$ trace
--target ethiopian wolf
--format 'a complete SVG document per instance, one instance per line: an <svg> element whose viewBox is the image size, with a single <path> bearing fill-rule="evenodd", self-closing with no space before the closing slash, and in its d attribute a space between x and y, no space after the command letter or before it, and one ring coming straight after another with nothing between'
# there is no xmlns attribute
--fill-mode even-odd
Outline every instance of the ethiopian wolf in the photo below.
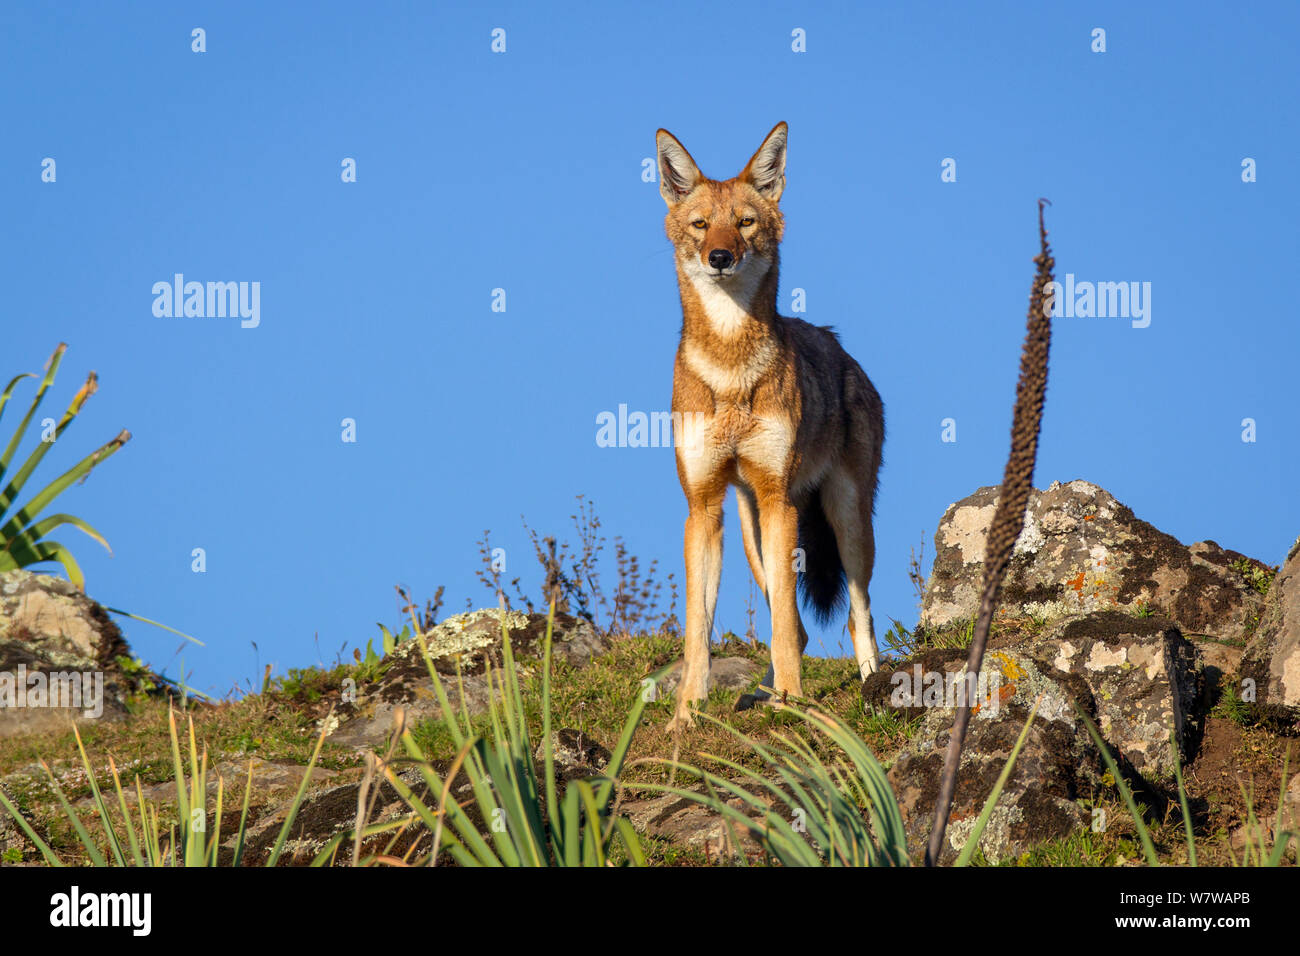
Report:
<svg viewBox="0 0 1300 956"><path fill-rule="evenodd" d="M846 582L850 607L848 624L861 674L875 672L879 662L867 592L874 563L873 512L884 431L883 406L877 391L831 330L778 314L776 304L783 217L778 205L785 183L787 125L779 122L736 178L718 182L705 177L682 144L665 129L656 133L660 190L668 206L665 230L674 247L683 316L681 339L675 361L672 412L688 433L675 443L678 476L688 504L684 549L686 572L685 657L672 730L693 724L691 705L706 697L711 634L721 570L723 505L728 485L735 485L746 558L770 608L772 664L764 683L781 695L801 695L800 663L808 639L797 608L796 585L819 620L827 620L842 603Z"/></svg>

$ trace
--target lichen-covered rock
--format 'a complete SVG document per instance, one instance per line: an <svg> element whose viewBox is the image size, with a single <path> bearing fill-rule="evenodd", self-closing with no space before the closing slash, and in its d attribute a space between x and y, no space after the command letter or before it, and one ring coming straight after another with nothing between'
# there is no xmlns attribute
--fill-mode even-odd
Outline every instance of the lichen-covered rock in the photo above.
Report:
<svg viewBox="0 0 1300 956"><path fill-rule="evenodd" d="M456 615L437 624L425 636L429 654L453 708L465 707L473 714L487 709L489 701L488 664L501 667L503 617L514 657L525 668L536 666L544 652L547 616L489 608ZM376 683L356 688L356 700L343 710L339 727L330 738L342 744L360 747L376 746L391 734L396 709L405 708L407 725L439 716L442 711L417 641L409 639L398 644L388 658L386 668ZM605 641L588 621L556 612L553 628L553 657L579 668L607 649Z"/></svg>
<svg viewBox="0 0 1300 956"><path fill-rule="evenodd" d="M1104 489L1085 481L1078 480L1031 492L1023 529L999 595L1003 612L1049 620L1104 609L1135 611L1144 607L1174 621L1185 633L1208 635L1220 640L1239 641L1250 635L1264 599L1252 585L1251 575L1267 568L1262 563L1208 541L1187 546L1139 518ZM999 487L985 487L947 508L935 536L936 556L923 603L922 622L938 628L976 614L988 528L997 503Z"/></svg>
<svg viewBox="0 0 1300 956"><path fill-rule="evenodd" d="M126 676L118 658L129 659L130 652L121 632L102 607L64 579L21 571L0 573L0 737L66 728L70 720L117 719L126 714L126 700L146 671Z"/></svg>
<svg viewBox="0 0 1300 956"><path fill-rule="evenodd" d="M1294 716L1300 711L1300 539L1297 539L1283 565L1270 585L1258 628L1243 657L1241 671L1243 678L1254 680L1257 703L1289 709Z"/></svg>
<svg viewBox="0 0 1300 956"><path fill-rule="evenodd" d="M1014 640L1026 654L1058 673L1073 675L1087 687L1092 697L1092 708L1103 738L1135 772L1152 785L1165 786L1172 784L1175 758L1169 741L1172 729L1181 761L1186 761L1194 754L1202 723L1201 666L1197 649L1170 622L1153 617L1139 618L1113 611L1102 611L1063 620L1028 638L1000 638L989 642L992 649Z"/></svg>
<svg viewBox="0 0 1300 956"><path fill-rule="evenodd" d="M1067 835L1089 819L1077 801L1091 794L1101 759L1072 706L1077 702L1088 712L1091 701L1085 685L1014 650L991 650L985 657L986 683L974 688L976 703L965 741L941 864L952 862L968 840L985 803L1010 754L1036 700L1039 707L1024 746L981 839L980 847L991 862L1019 855L1040 842ZM949 691L930 701L929 685L962 688L966 676L965 653L960 660L931 658L938 671L923 671L926 686L918 688L912 665L871 676L863 687L869 703L882 707L898 703L900 687L924 710L920 726L887 772L907 828L909 849L919 860L927 843L942 770L958 699ZM931 677L944 674L942 682Z"/></svg>
<svg viewBox="0 0 1300 956"><path fill-rule="evenodd" d="M1035 701L1039 701L1036 718L1014 771L980 844L990 861L1021 854L1039 842L1065 836L1088 819L1078 800L1094 795L1102 765L1100 755L1075 706L1097 725L1123 772L1167 793L1173 786L1174 754L1169 742L1172 728L1181 758L1193 754L1204 717L1200 662L1196 649L1169 621L1101 611L1070 617L1037 630L1013 629L991 637L979 681L966 683L966 649L932 649L866 678L861 692L868 706L896 711L921 722L890 770L913 848L924 848L956 706L968 698L975 708L964 746L945 858L954 858L966 841Z"/></svg>

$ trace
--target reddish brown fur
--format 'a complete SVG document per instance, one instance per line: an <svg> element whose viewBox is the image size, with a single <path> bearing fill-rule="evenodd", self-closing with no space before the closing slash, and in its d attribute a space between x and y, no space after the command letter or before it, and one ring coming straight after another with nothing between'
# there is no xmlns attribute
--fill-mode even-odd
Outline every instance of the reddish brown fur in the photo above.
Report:
<svg viewBox="0 0 1300 956"><path fill-rule="evenodd" d="M853 613L849 622L862 668L875 669L874 634L858 635L855 620L871 631L867 590L874 558L871 523L883 430L883 410L875 388L829 330L778 314L779 245L785 224L777 203L784 188L785 124L778 124L738 177L720 182L704 178L680 142L662 129L658 133L661 191L670 206L664 227L675 247L684 323L674 371L673 420L702 422L697 432L677 438L677 468L690 510L685 529L686 595L686 654L674 726L691 723L690 705L706 696L708 647L720 569L723 502L728 484L737 486L747 560L771 607L773 666L766 682L780 693L800 694L800 657L808 638L797 613L794 549L799 546L800 514L819 504L836 538L830 544L847 572ZM736 261L729 274L712 259L726 252Z"/></svg>

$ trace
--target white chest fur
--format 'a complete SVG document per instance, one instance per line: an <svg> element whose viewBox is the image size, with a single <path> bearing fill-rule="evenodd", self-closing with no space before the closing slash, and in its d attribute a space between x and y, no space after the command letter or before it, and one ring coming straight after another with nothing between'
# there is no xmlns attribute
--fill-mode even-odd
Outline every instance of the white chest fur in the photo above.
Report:
<svg viewBox="0 0 1300 956"><path fill-rule="evenodd" d="M733 396L748 396L763 375L768 370L775 355L775 348L770 341L765 340L753 354L743 361L738 363L718 360L696 342L686 342L684 349L684 359L687 366L721 399Z"/></svg>

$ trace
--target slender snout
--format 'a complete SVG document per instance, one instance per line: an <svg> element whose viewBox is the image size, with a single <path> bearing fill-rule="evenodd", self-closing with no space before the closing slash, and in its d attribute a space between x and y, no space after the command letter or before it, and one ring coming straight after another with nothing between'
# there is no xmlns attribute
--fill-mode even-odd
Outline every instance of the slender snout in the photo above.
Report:
<svg viewBox="0 0 1300 956"><path fill-rule="evenodd" d="M735 262L735 257L731 251L724 249L714 249L708 253L708 262L711 267L720 270L724 270L731 267Z"/></svg>

